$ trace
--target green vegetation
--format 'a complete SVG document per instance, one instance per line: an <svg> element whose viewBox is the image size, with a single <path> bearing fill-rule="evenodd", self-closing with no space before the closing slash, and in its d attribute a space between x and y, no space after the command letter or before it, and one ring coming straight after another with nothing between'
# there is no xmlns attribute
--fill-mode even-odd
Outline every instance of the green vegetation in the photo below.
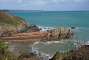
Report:
<svg viewBox="0 0 89 60"><path fill-rule="evenodd" d="M7 25L16 26L20 25L20 23L23 23L21 22L25 20L21 18L16 16L12 16L6 13L0 12L0 25L7 24Z"/></svg>
<svg viewBox="0 0 89 60"><path fill-rule="evenodd" d="M8 45L3 42L0 42L0 49L7 49L8 47Z"/></svg>
<svg viewBox="0 0 89 60"><path fill-rule="evenodd" d="M17 55L10 51L9 48L9 44L5 42L0 41L0 60L40 60L40 57L33 53L29 53L25 51L27 50L23 49L22 48L22 53L21 51L20 55ZM24 50L24 51L23 52L23 50Z"/></svg>
<svg viewBox="0 0 89 60"><path fill-rule="evenodd" d="M8 36L12 36L11 35L16 33L19 32L23 32L25 31L21 31L24 30L25 30L26 33L26 30L24 29L27 29L28 25L27 24L24 20L23 18L15 16L13 16L10 14L4 12L0 12L0 37Z"/></svg>
<svg viewBox="0 0 89 60"><path fill-rule="evenodd" d="M7 13L1 12L0 13L0 32L5 31L16 31L26 28L28 26L26 22L25 22L23 18L15 16L13 16Z"/></svg>
<svg viewBox="0 0 89 60"><path fill-rule="evenodd" d="M0 40L0 60L16 60L17 59L14 54L9 51L8 48L8 44L4 43L6 42L1 42Z"/></svg>

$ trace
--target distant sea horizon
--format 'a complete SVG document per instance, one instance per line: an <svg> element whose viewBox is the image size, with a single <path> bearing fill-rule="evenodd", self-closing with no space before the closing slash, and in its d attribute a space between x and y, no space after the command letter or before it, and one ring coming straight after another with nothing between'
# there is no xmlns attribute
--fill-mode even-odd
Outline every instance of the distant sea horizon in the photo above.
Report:
<svg viewBox="0 0 89 60"><path fill-rule="evenodd" d="M71 27L69 26L78 27L87 27L88 29L89 25L89 22L88 24L89 20L89 11L46 11L32 10L10 10L9 12L13 15L19 16L25 19L25 21L26 21L30 24L34 24L46 26L66 26Z"/></svg>

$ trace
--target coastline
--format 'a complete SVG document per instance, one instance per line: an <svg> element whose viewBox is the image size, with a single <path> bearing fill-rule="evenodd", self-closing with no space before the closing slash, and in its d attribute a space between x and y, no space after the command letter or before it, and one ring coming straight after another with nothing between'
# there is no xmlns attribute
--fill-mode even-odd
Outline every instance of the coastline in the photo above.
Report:
<svg viewBox="0 0 89 60"><path fill-rule="evenodd" d="M10 46L15 46L13 47L9 47L13 49L12 50L15 48L18 48L19 51L19 48L22 52L23 49L27 49L26 53L27 52L29 53L30 46L31 48L33 53L36 53L37 55L41 54L40 56L44 58L48 57L47 58L49 59L52 58L57 51L60 52L64 53L67 52L72 51L70 50L75 50L75 48L79 48L83 45L89 45L89 41L87 41L87 42L83 39L81 37L82 37L87 38L85 37L88 33L88 29L87 29L80 27L62 27L58 26L60 27L45 26L38 25L34 25L27 27L27 30L25 31L22 31L24 30L23 27L25 27L24 23L26 22L24 22L19 26L21 27L17 27L20 29L21 28L23 29L21 32L17 32L15 35L13 32L13 35L9 36L8 35L3 37L0 37L1 40L0 41L12 43L11 44ZM5 36L8 32L7 29L5 33ZM74 39L73 37L76 35L76 36ZM81 38L80 41L78 38L80 38ZM81 35L83 36L80 37L79 36ZM19 30L18 29L16 30L15 31ZM72 34L73 33L75 34ZM24 43L26 44L23 44Z"/></svg>

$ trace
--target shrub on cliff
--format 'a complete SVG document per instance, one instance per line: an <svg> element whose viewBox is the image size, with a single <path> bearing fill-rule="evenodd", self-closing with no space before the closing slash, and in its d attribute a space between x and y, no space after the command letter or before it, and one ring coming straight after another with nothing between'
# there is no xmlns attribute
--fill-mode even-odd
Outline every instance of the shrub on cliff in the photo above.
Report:
<svg viewBox="0 0 89 60"><path fill-rule="evenodd" d="M15 55L8 50L8 44L4 43L6 42L1 42L0 40L0 60L16 60L17 59Z"/></svg>

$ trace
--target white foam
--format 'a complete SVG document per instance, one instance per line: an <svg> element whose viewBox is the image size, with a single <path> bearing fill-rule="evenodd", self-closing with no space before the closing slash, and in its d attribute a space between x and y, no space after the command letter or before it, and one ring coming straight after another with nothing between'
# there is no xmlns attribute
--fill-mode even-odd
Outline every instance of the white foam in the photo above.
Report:
<svg viewBox="0 0 89 60"><path fill-rule="evenodd" d="M49 44L58 43L65 43L62 41L49 41L45 43Z"/></svg>
<svg viewBox="0 0 89 60"><path fill-rule="evenodd" d="M41 42L35 42L33 45L39 44Z"/></svg>
<svg viewBox="0 0 89 60"><path fill-rule="evenodd" d="M84 45L89 45L89 41L88 41L84 43L86 44Z"/></svg>
<svg viewBox="0 0 89 60"><path fill-rule="evenodd" d="M44 31L56 29L54 27L50 27L40 26L38 24L38 28L42 29L39 31Z"/></svg>

